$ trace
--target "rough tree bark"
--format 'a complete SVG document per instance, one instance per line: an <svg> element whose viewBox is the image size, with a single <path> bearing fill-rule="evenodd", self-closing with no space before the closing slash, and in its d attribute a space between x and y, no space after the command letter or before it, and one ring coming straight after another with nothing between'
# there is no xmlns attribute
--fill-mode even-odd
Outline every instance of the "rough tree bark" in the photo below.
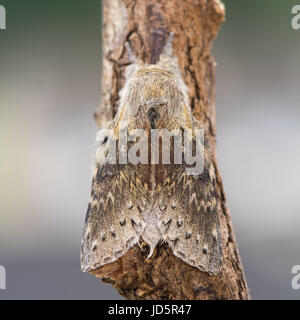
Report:
<svg viewBox="0 0 300 320"><path fill-rule="evenodd" d="M160 246L155 257L150 263L145 261L145 255L137 245L115 262L93 271L91 273L114 286L119 293L128 299L250 299L240 258L234 236L229 213L226 204L224 191L215 156L215 142L216 134L214 96L215 90L215 62L210 53L212 42L216 36L219 28L225 17L225 10L223 4L218 0L103 0L103 48L102 105L95 117L101 127L106 126L107 121L111 120L116 113L120 90L124 84L124 69L130 63L125 47L125 42L129 41L135 54L146 63L156 63L170 31L175 31L174 46L174 55L178 57L183 78L189 89L190 103L194 116L209 128L206 137L213 151L213 158L217 174L220 224L223 243L223 265L221 273L215 277L190 266L174 256L167 245Z"/></svg>

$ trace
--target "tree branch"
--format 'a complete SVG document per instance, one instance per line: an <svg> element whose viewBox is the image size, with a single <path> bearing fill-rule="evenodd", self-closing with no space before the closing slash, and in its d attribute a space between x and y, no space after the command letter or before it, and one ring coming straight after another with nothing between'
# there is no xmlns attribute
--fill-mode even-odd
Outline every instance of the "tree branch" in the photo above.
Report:
<svg viewBox="0 0 300 320"><path fill-rule="evenodd" d="M115 262L93 271L91 273L114 286L120 294L129 299L250 299L240 258L234 236L229 212L226 206L225 195L216 160L215 147L215 138L216 134L214 96L215 92L215 75L214 60L211 55L210 51L212 43L218 32L219 27L224 20L225 12L223 4L217 0L180 0L176 1L162 0L103 0L103 45L104 49L103 62L102 93L102 105L96 115L96 119L100 127L106 126L107 121L111 120L116 113L120 90L124 84L125 77L124 72L126 66L130 63L124 44L129 41L134 52L139 58L147 63L156 63L165 44L170 31L175 33L173 48L174 55L178 58L183 78L189 89L190 103L194 116L209 128L205 138L213 151L213 158L217 175L217 186L221 232L223 241L223 264L221 273L215 277L190 266L174 256L169 247L165 244L158 247L155 257L149 261L145 261L146 255L137 245L131 249L122 257Z"/></svg>

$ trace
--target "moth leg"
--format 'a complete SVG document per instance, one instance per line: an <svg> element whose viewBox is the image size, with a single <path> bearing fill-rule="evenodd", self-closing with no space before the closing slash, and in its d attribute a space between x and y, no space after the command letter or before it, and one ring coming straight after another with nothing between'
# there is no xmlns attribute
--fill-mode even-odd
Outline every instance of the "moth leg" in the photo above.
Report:
<svg viewBox="0 0 300 320"><path fill-rule="evenodd" d="M142 251L146 251L148 247L148 245L145 241L141 239L138 243L139 246Z"/></svg>
<svg viewBox="0 0 300 320"><path fill-rule="evenodd" d="M156 256L158 251L156 247L155 248L151 253L151 249L150 248L150 252L145 260L147 263L151 263ZM142 239L138 242L138 244L140 248L143 252L146 252L150 246Z"/></svg>
<svg viewBox="0 0 300 320"><path fill-rule="evenodd" d="M158 253L157 245L153 250L153 251L149 253L148 257L145 259L146 263L150 263L148 264L152 263L153 260L157 257Z"/></svg>

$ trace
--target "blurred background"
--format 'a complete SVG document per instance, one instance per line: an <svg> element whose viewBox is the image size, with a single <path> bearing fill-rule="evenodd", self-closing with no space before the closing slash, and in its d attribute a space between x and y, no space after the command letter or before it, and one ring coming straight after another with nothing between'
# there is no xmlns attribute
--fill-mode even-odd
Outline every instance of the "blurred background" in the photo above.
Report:
<svg viewBox="0 0 300 320"><path fill-rule="evenodd" d="M90 182L96 127L92 116L100 101L101 54L101 1L49 0L0 0L7 10L7 31L0 31L0 147L0 265L5 266L7 273L7 290L0 290L0 299L122 299L111 286L102 284L92 275L81 273L79 255L82 230L90 192ZM213 52L218 64L216 106L217 111L218 157L232 219L251 294L253 299L300 299L300 292L291 288L291 267L300 263L300 186L300 90L299 85L300 63L300 32L291 28L291 9L298 1L266 0L224 0L227 10L227 19L214 43Z"/></svg>

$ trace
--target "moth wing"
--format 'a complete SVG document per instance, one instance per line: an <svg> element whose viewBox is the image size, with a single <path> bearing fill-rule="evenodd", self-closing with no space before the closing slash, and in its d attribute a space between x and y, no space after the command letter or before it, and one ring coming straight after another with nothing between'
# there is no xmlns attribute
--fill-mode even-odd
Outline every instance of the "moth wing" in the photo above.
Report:
<svg viewBox="0 0 300 320"><path fill-rule="evenodd" d="M104 265L115 261L128 251L131 247L139 241L140 236L144 229L145 225L138 210L139 202L142 198L140 194L144 190L139 190L133 180L128 180L133 174L129 175L130 165L114 165L106 164L97 166L96 173L93 179L92 188L92 193L87 212L81 248L81 266L83 271L87 271L98 268Z"/></svg>
<svg viewBox="0 0 300 320"><path fill-rule="evenodd" d="M171 165L165 172L165 180L162 186L164 197L168 203L161 212L160 223L161 231L164 235L164 239L172 249L175 256L202 271L212 274L219 274L222 263L222 241L220 231L215 186L214 168L205 167L201 175L195 176L186 174L184 166Z"/></svg>

